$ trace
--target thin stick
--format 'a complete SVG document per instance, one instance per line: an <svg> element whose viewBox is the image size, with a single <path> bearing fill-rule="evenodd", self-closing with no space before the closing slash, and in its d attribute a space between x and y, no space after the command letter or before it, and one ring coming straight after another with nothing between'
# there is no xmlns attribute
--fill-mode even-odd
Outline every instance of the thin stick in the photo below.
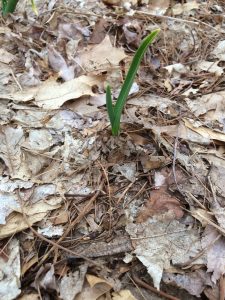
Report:
<svg viewBox="0 0 225 300"><path fill-rule="evenodd" d="M132 277L135 282L141 286L151 291L157 295L158 295L170 300L180 300L179 298L172 296L162 291L160 291L146 283L138 278L134 273L134 271L132 271Z"/></svg>

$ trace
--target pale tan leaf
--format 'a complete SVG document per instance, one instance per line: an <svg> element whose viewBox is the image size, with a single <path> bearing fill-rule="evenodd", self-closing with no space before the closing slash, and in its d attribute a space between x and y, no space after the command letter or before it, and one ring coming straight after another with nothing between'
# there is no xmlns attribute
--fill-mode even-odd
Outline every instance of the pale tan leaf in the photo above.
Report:
<svg viewBox="0 0 225 300"><path fill-rule="evenodd" d="M211 140L216 140L220 141L225 142L225 134L221 132L216 131L206 127L200 126L202 127L195 127L188 119L184 119L185 126L188 128L189 128L203 137L203 138Z"/></svg>
<svg viewBox="0 0 225 300"><path fill-rule="evenodd" d="M85 52L82 52L79 56L79 62L83 68L87 73L92 72L97 73L95 74L100 73L109 69L112 69L112 67L118 66L120 61L127 57L123 49L117 48L112 46L109 36L107 35L101 43L95 46L91 46L87 48Z"/></svg>
<svg viewBox="0 0 225 300"><path fill-rule="evenodd" d="M94 95L92 91L92 86L100 84L101 80L99 77L89 76L82 76L66 82L62 84L59 84L54 81L50 81L46 82L42 85L40 87L35 97L35 103L40 107L47 109L56 109L62 106L66 101L78 98L85 95Z"/></svg>
<svg viewBox="0 0 225 300"><path fill-rule="evenodd" d="M134 297L130 290L120 290L122 291L112 293L112 300L136 300L138 299Z"/></svg>

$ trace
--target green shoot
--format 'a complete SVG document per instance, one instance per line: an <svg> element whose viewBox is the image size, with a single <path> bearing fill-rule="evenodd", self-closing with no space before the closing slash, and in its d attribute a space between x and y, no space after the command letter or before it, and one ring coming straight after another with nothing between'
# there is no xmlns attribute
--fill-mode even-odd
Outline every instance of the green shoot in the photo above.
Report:
<svg viewBox="0 0 225 300"><path fill-rule="evenodd" d="M16 7L17 4L19 0L2 0L2 15L5 16L10 13L13 13L15 11ZM32 0L31 1L32 8L34 12L37 15L38 14L37 9L35 3L35 2L36 1Z"/></svg>
<svg viewBox="0 0 225 300"><path fill-rule="evenodd" d="M113 136L118 136L119 134L120 126L120 122L122 111L130 91L132 85L139 66L144 55L149 46L153 41L158 34L160 30L161 29L156 29L158 30L155 30L145 38L144 39L141 43L135 54L129 69L117 100L115 105L114 106L112 102L111 89L109 85L108 84L106 91L106 104L107 110L109 117Z"/></svg>
<svg viewBox="0 0 225 300"><path fill-rule="evenodd" d="M5 16L9 13L13 13L15 10L17 4L19 0L2 0L2 12L3 16Z"/></svg>

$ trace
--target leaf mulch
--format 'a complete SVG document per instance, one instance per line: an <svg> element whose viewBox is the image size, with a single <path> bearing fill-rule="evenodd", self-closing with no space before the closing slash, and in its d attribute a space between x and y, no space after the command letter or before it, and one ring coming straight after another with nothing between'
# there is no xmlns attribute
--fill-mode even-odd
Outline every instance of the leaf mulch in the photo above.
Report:
<svg viewBox="0 0 225 300"><path fill-rule="evenodd" d="M37 17L27 1L20 0L14 14L0 20L0 190L0 298L4 300L18 299L22 300L51 299L75 300L88 299L94 300L161 299L208 299L213 300L225 298L225 143L225 83L224 79L225 55L224 1L128 1L115 0L95 1L90 0L72 1L61 0L36 1L38 12ZM109 82L116 99L134 53L144 36L158 27L161 32L146 54L139 69L122 117L120 137L112 137L105 105L105 88Z"/></svg>

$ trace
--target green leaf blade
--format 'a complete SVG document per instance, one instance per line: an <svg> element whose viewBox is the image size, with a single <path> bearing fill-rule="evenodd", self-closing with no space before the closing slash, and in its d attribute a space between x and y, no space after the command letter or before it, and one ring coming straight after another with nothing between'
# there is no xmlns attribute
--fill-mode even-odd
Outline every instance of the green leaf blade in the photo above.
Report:
<svg viewBox="0 0 225 300"><path fill-rule="evenodd" d="M161 29L157 29L147 36L142 42L135 54L129 69L122 87L114 109L114 119L112 127L112 131L113 135L117 135L119 134L120 126L120 122L122 111L128 96L135 77L138 69L140 65L142 59L148 47L153 41L158 34L160 30Z"/></svg>

